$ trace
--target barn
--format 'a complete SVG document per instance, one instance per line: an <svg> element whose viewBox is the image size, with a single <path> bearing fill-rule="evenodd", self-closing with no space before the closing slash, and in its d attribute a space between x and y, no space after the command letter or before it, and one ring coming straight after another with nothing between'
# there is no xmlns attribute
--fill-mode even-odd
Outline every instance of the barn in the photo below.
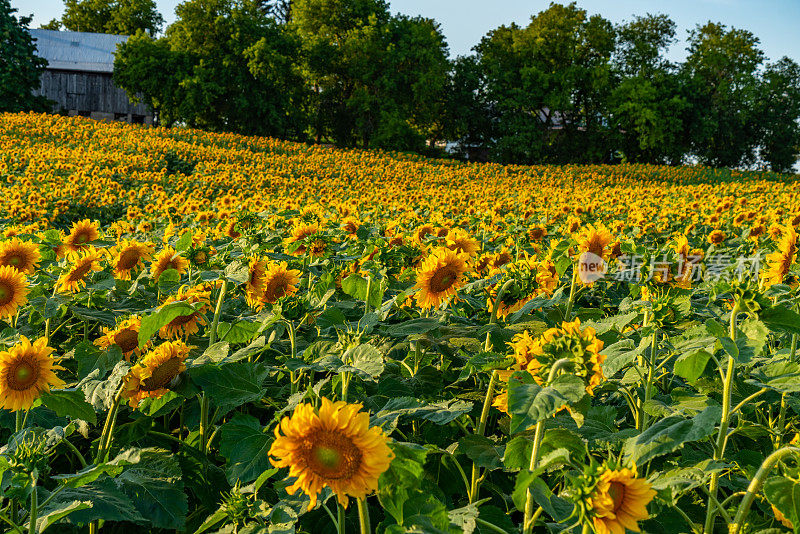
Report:
<svg viewBox="0 0 800 534"><path fill-rule="evenodd" d="M80 32L30 29L31 36L36 39L37 55L47 60L48 64L41 78L41 86L35 94L42 95L54 102L53 111L88 117L100 120L118 120L134 123L153 124L153 111L144 104L131 102L124 90L114 85L112 78L115 51L118 44L127 40L128 36Z"/></svg>

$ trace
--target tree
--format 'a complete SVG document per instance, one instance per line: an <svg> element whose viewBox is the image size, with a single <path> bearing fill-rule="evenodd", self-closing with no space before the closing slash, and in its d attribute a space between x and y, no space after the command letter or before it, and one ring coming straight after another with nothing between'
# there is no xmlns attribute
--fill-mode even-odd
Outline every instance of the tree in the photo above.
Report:
<svg viewBox="0 0 800 534"><path fill-rule="evenodd" d="M778 172L791 172L800 154L800 65L786 57L784 57L777 62L767 65L762 76L761 87L759 91L758 120L762 126L760 158L769 165L772 170Z"/></svg>
<svg viewBox="0 0 800 534"><path fill-rule="evenodd" d="M572 3L566 6L555 4L534 16L527 27L503 26L489 33L476 48L478 60L486 78L487 93L494 110L493 123L494 157L502 162L534 163L563 163L585 161L608 161L612 152L607 119L607 100L612 87L611 55L614 49L614 29L610 22L599 16L588 17L586 12Z"/></svg>
<svg viewBox="0 0 800 534"><path fill-rule="evenodd" d="M488 98L485 77L475 56L460 56L451 63L445 95L445 101L441 123L442 132L438 136L456 142L456 154L462 157L485 159L486 151L492 140L492 108Z"/></svg>
<svg viewBox="0 0 800 534"><path fill-rule="evenodd" d="M736 167L752 165L756 160L760 134L760 120L756 105L760 84L757 70L764 60L764 54L759 48L759 40L749 31L732 28L728 30L725 25L710 22L699 27L689 33L689 54L683 68L689 85L686 92L693 111L689 123L692 151L703 164L721 167Z"/></svg>
<svg viewBox="0 0 800 534"><path fill-rule="evenodd" d="M689 105L683 94L682 80L675 68L664 56L675 37L675 23L664 15L648 15L617 27L617 45L614 56L614 67L619 80L610 97L611 123L619 140L619 148L626 161L653 163L679 163L688 147L685 142L685 123Z"/></svg>
<svg viewBox="0 0 800 534"><path fill-rule="evenodd" d="M41 74L48 63L35 55L36 46L35 41L26 29L32 17L15 17L16 10L11 7L9 0L0 0L0 111L5 112L27 111L31 110L42 111L46 108L46 100L41 97L33 96L31 92L39 87Z"/></svg>
<svg viewBox="0 0 800 534"><path fill-rule="evenodd" d="M120 46L115 61L114 80L134 98L142 98L156 110L163 124L181 123L210 130L295 138L302 137L305 125L301 115L305 106L302 79L293 59L297 54L297 45L285 31L254 2L229 0L190 0L179 5L176 11L179 19L168 28L165 37L156 40L141 33Z"/></svg>
<svg viewBox="0 0 800 534"><path fill-rule="evenodd" d="M159 32L164 22L163 18L157 10L155 0L65 0L65 10L60 22L53 20L44 27L48 29L59 29L62 25L66 30L124 35L132 35L141 30L153 35Z"/></svg>
<svg viewBox="0 0 800 534"><path fill-rule="evenodd" d="M343 146L371 146L404 150L419 150L437 132L448 68L446 43L437 24L429 19L390 15L387 4L381 0L297 0L293 3L291 28L302 42L305 73L313 98L311 122L317 141L328 138Z"/></svg>

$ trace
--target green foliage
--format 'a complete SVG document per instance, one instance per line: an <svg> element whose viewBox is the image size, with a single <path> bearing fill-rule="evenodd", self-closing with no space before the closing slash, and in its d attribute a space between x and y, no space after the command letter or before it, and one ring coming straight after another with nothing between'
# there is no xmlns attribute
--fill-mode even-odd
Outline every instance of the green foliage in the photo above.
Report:
<svg viewBox="0 0 800 534"><path fill-rule="evenodd" d="M152 35L159 32L164 22L163 18L157 10L155 0L64 0L65 10L60 21L54 19L43 28L49 29L64 29L74 31L115 34L122 35L133 35L140 31L145 31Z"/></svg>
<svg viewBox="0 0 800 534"><path fill-rule="evenodd" d="M44 111L46 107L46 100L32 95L32 91L40 86L40 77L47 63L44 59L35 56L36 45L34 40L26 29L32 17L16 16L17 9L12 8L9 0L0 0L0 50L0 112L35 111Z"/></svg>

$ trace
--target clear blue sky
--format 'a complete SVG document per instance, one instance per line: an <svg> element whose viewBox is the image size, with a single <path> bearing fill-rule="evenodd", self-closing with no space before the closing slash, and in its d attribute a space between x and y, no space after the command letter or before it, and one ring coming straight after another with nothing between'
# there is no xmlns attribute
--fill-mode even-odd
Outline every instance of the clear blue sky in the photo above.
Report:
<svg viewBox="0 0 800 534"><path fill-rule="evenodd" d="M800 21L800 0L582 0L577 3L591 14L600 14L616 23L630 19L634 14L665 13L677 23L679 40L668 53L672 60L682 60L685 56L685 33L698 24L711 20L751 31L761 39L762 48L771 61L786 55L800 62L800 37L797 32ZM500 25L512 22L525 25L531 16L549 6L549 0L390 0L392 12L429 17L439 22L450 46L451 56L467 54L483 35ZM63 6L62 0L11 0L12 6L17 7L22 15L34 14L34 27L60 16ZM174 8L181 0L156 0L160 11L168 23L174 21Z"/></svg>

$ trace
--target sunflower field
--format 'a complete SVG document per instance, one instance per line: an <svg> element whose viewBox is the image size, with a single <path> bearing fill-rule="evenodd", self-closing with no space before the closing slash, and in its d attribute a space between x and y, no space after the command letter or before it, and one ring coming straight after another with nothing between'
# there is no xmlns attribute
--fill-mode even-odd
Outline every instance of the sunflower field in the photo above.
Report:
<svg viewBox="0 0 800 534"><path fill-rule="evenodd" d="M618 166L508 166L429 159L401 153L355 151L184 129L161 129L37 114L0 114L0 398L0 520L7 532L340 533L755 533L800 532L800 326L797 254L800 196L798 176L692 167Z"/></svg>

